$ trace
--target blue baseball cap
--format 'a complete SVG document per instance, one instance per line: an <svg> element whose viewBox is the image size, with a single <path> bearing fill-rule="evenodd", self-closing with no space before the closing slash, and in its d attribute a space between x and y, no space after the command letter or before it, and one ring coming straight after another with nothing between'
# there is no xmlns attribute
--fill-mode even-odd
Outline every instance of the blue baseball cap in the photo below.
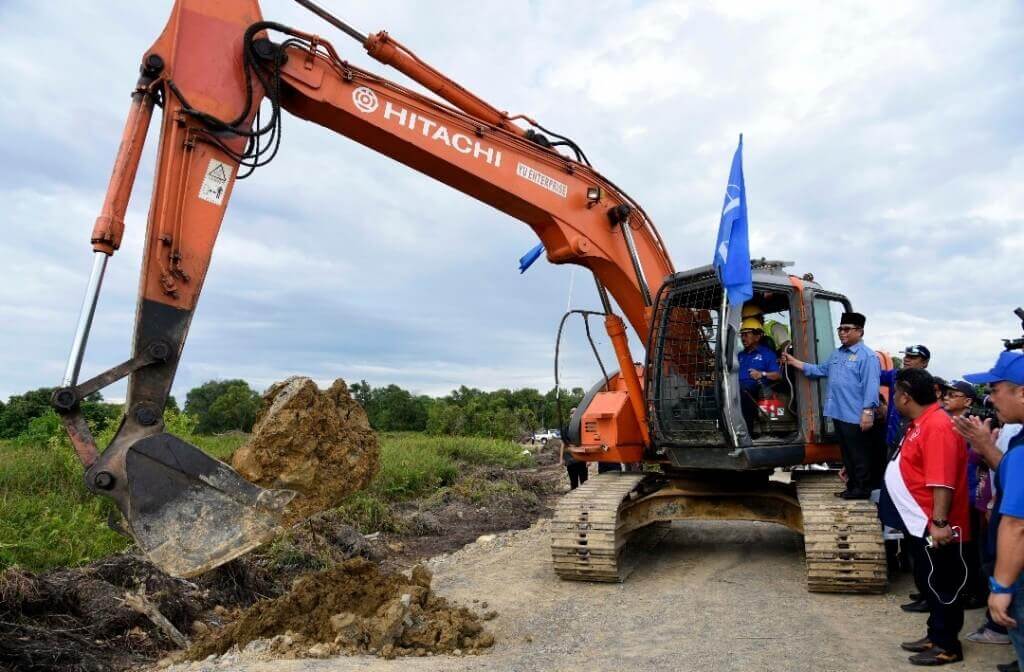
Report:
<svg viewBox="0 0 1024 672"><path fill-rule="evenodd" d="M1007 351L1000 354L993 368L989 371L965 375L963 378L967 381L974 384L983 384L1006 381L1019 385L1024 385L1024 354L1016 353Z"/></svg>

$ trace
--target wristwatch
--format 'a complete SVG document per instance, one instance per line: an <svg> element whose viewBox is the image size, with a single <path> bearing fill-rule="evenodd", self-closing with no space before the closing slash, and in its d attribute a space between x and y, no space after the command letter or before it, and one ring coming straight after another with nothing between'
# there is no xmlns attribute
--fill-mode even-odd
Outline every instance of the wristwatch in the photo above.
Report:
<svg viewBox="0 0 1024 672"><path fill-rule="evenodd" d="M994 576L989 576L989 584L990 592L994 594L1012 594L1016 592L1013 586L1008 587L1001 584L996 580Z"/></svg>
<svg viewBox="0 0 1024 672"><path fill-rule="evenodd" d="M936 520L938 519L931 519L931 523L938 528L944 528L949 525L949 521L946 519Z"/></svg>

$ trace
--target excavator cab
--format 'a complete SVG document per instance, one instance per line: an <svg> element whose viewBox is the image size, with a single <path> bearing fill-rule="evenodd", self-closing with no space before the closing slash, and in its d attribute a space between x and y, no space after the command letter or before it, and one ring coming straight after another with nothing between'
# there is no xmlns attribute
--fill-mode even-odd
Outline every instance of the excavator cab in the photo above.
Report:
<svg viewBox="0 0 1024 672"><path fill-rule="evenodd" d="M809 455L805 445L834 441L832 424L822 413L824 382L812 382L781 365L778 381L761 380L754 388L740 386L740 353L744 350L739 335L744 312L757 315L764 329L759 343L779 358L785 351L810 361L825 361L837 345L835 330L839 314L851 305L843 296L828 292L812 281L786 274L787 262L761 261L753 263L753 298L742 307L730 305L712 267L704 267L675 274L663 284L656 299L646 369L645 395L650 415L651 437L657 456L676 468L744 470L792 466L818 460L819 454Z"/></svg>

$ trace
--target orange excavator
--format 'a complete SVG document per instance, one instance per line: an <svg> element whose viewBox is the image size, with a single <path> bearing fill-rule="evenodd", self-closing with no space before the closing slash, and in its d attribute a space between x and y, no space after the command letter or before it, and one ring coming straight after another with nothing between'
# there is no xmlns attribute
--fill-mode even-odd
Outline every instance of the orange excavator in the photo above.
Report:
<svg viewBox="0 0 1024 672"><path fill-rule="evenodd" d="M885 589L884 551L872 504L831 497L839 481L834 471L814 471L801 466L837 461L834 430L823 413L820 383L790 376L762 392L754 422L743 421L736 348L742 311L730 305L712 268L676 272L662 239L642 207L595 169L577 144L524 116L502 112L431 67L388 33L362 34L309 0L296 1L360 43L369 55L409 77L437 96L424 95L348 63L323 37L264 19L257 0L176 0L167 27L144 56L105 200L91 236L94 262L65 376L52 399L83 465L88 489L113 499L124 518L118 522L152 561L174 576L193 576L237 557L271 538L294 492L257 488L222 463L164 430L163 413L224 215L237 182L271 160L278 150L285 111L348 137L520 220L537 234L551 263L581 265L593 274L618 371L604 374L572 415L564 435L575 458L628 467L600 475L562 499L551 526L554 571L566 579L617 581L626 578L622 550L633 534L656 523L688 519L736 519L778 522L805 535L809 587L814 590L867 591ZM131 359L81 383L79 372L106 264L122 242L125 214L154 107L162 108L159 154L147 228ZM758 312L766 327L766 342L806 360L823 361L835 346L838 313L852 309L847 299L816 284L811 275L788 274L786 261L753 263L754 299L743 309ZM91 393L128 376L127 408L113 441L100 453L81 414L80 402ZM645 360L638 363L629 348L628 327L645 345ZM791 480L771 476L792 467Z"/></svg>

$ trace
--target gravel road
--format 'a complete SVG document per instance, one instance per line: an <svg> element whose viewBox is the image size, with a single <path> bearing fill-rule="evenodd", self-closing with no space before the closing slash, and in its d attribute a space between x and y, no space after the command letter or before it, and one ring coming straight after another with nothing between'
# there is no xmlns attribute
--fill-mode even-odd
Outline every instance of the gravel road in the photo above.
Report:
<svg viewBox="0 0 1024 672"><path fill-rule="evenodd" d="M408 658L391 661L370 657L346 657L323 660L258 661L236 656L174 668L179 671L312 672L372 671L397 672L485 670L518 671L644 670L870 672L912 669L897 643L924 635L924 616L904 614L898 606L912 586L903 576L890 594L881 596L841 596L808 594L804 588L801 537L781 527L754 523L678 523L633 548L637 568L625 584L586 584L560 581L553 575L548 554L546 520L531 528L470 545L452 555L431 560L437 592L483 611L496 608L500 615L490 623L498 642L490 653L479 656ZM946 670L993 670L995 664L1011 660L1011 647L965 643L967 660ZM984 612L970 611L965 629L977 626Z"/></svg>

